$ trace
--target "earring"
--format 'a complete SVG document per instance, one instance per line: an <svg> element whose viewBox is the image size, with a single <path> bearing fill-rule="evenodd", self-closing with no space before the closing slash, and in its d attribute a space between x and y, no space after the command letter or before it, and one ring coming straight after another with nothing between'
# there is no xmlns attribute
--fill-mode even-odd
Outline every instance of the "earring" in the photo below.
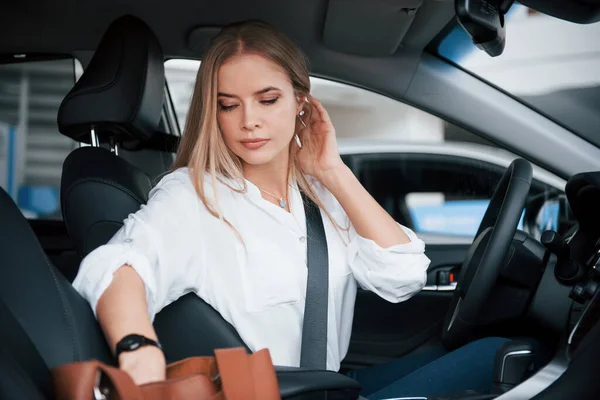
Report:
<svg viewBox="0 0 600 400"><path fill-rule="evenodd" d="M301 110L298 116L299 119L304 127L307 128L307 126L304 121L303 121L301 117L305 114L304 110Z"/></svg>
<svg viewBox="0 0 600 400"><path fill-rule="evenodd" d="M302 144L298 135L299 134L295 134L295 140L299 148L302 148Z"/></svg>

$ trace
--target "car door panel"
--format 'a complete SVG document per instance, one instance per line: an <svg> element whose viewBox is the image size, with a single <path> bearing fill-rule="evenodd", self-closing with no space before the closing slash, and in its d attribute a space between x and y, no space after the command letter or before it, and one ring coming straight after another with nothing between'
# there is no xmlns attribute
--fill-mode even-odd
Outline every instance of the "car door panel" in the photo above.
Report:
<svg viewBox="0 0 600 400"><path fill-rule="evenodd" d="M412 351L432 339L439 337L442 324L452 297L452 291L423 290L407 301L399 303L390 303L372 292L364 290L359 290L357 295L351 341L349 351L344 361L344 366L350 368L358 366L375 364L399 357ZM469 244L460 245L430 245L426 247L426 255L430 258L431 263L428 269L428 286L434 285L437 271L451 267L457 272L468 251Z"/></svg>

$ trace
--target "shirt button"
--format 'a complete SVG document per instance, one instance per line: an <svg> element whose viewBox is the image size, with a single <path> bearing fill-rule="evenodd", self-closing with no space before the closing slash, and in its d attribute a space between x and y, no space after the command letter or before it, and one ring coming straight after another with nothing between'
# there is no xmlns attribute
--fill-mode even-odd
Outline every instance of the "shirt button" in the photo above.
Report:
<svg viewBox="0 0 600 400"><path fill-rule="evenodd" d="M305 236L301 236L299 239L301 243L302 243L306 242L306 238Z"/></svg>
<svg viewBox="0 0 600 400"><path fill-rule="evenodd" d="M130 243L134 240L128 238L124 240L124 243Z"/></svg>

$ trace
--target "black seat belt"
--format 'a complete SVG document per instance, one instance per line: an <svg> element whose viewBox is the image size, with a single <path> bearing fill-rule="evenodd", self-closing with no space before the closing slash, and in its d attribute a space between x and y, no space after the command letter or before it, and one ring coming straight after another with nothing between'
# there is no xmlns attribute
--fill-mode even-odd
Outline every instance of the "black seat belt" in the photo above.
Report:
<svg viewBox="0 0 600 400"><path fill-rule="evenodd" d="M301 192L305 210L307 230L307 262L308 272L305 306L302 334L302 339L300 363L300 367L325 370L327 366L327 332L328 310L328 251L326 237L323 222L319 208L308 196Z"/></svg>

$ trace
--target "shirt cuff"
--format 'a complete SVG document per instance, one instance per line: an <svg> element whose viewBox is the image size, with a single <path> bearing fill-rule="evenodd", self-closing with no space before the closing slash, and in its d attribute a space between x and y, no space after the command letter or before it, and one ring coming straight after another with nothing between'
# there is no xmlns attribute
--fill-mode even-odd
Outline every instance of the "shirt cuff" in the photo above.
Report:
<svg viewBox="0 0 600 400"><path fill-rule="evenodd" d="M388 265L396 263L398 255L405 254L422 254L425 250L425 243L420 239L416 235L412 230L400 224L398 224L408 237L410 241L406 243L394 245L390 247L386 248L380 246L373 240L362 237L357 233L349 245L349 251L359 253L361 257L371 266L375 267L379 265Z"/></svg>
<svg viewBox="0 0 600 400"><path fill-rule="evenodd" d="M143 281L145 289L149 315L152 321L154 317L154 299L157 291L156 282L150 263L147 257L133 246L133 242L128 242L126 238L125 243L107 244L99 247L87 255L82 262L76 278L73 282L73 287L89 302L96 317L96 308L99 299L112 282L114 273L121 267L126 264L135 270Z"/></svg>

